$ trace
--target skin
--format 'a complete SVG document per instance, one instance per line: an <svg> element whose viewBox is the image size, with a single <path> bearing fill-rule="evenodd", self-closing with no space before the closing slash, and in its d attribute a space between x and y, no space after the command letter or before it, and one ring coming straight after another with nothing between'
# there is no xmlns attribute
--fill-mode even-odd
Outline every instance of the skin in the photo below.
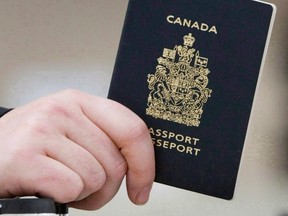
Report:
<svg viewBox="0 0 288 216"><path fill-rule="evenodd" d="M0 186L0 197L4 198L27 195L33 195L54 198L55 202L68 203L72 207L81 209L92 210L98 209L111 200L117 192L124 177L126 175L127 192L131 201L140 206L148 201L150 192L155 175L155 166L153 145L146 125L139 117L127 108L120 104L111 100L91 95L75 90L66 90L41 98L31 103L15 109L3 116L0 120Z"/></svg>

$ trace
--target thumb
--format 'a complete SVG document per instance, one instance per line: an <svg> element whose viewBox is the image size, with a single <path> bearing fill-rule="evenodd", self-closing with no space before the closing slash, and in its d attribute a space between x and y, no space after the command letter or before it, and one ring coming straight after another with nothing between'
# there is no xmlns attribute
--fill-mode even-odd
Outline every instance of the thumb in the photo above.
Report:
<svg viewBox="0 0 288 216"><path fill-rule="evenodd" d="M137 115L127 108L120 104L114 101L87 95L83 95L77 98L79 102L84 114L95 124L105 132L114 142L118 146L128 165L127 180L127 188L129 197L131 201L137 204L143 204L147 202L149 195L155 176L155 168L154 149L150 135L150 134L146 125Z"/></svg>

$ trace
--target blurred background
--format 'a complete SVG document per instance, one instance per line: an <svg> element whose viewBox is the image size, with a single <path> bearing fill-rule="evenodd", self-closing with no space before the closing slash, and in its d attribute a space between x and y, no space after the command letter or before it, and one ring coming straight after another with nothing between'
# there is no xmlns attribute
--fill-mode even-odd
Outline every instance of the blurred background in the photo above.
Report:
<svg viewBox="0 0 288 216"><path fill-rule="evenodd" d="M0 106L16 107L29 102L44 95L66 88L74 88L101 96L106 97L108 90L121 33L128 0L0 0ZM71 209L70 215L75 216L94 215L107 216L115 215L119 216L142 215L157 216L161 215L170 216L204 215L225 216L252 215L271 216L288 216L288 93L288 0L268 0L277 6L277 13L271 40L262 76L259 82L244 150L234 198L230 201L223 200L163 185L155 183L149 203L141 207L133 205L127 198L125 184L123 184L119 192L111 202L100 210L89 212Z"/></svg>

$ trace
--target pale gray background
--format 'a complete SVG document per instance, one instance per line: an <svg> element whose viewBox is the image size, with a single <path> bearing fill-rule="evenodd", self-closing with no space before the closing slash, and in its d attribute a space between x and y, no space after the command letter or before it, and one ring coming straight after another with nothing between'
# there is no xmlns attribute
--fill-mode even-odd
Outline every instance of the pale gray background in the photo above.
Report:
<svg viewBox="0 0 288 216"><path fill-rule="evenodd" d="M0 0L0 105L5 106L15 107L52 92L67 88L75 88L105 97L107 94L128 1L129 0ZM96 212L90 212L71 210L69 215L115 215L120 216L139 215L163 215L167 216L208 215L235 216L252 215L273 216L288 215L288 126L287 122L288 98L287 94L288 86L288 24L288 0L271 0L278 8L275 24L262 77L256 97L252 114L234 199L230 202L158 184L154 186L149 204L141 207L134 206L127 198L124 184L112 202Z"/></svg>

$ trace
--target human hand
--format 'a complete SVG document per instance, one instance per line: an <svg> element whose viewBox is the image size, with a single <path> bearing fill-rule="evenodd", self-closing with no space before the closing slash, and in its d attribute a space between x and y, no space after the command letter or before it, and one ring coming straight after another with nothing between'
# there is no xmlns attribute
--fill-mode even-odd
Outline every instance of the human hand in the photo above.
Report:
<svg viewBox="0 0 288 216"><path fill-rule="evenodd" d="M147 127L141 119L128 109L116 102L107 99L94 96L74 90L66 90L39 99L31 103L15 109L4 116L0 120L0 197L4 198L16 196L33 195L52 198L56 201L62 203L68 203L72 207L89 210L100 208L112 199L117 192L125 174L129 199L136 204L143 204L147 202L155 175L155 167L153 146Z"/></svg>

